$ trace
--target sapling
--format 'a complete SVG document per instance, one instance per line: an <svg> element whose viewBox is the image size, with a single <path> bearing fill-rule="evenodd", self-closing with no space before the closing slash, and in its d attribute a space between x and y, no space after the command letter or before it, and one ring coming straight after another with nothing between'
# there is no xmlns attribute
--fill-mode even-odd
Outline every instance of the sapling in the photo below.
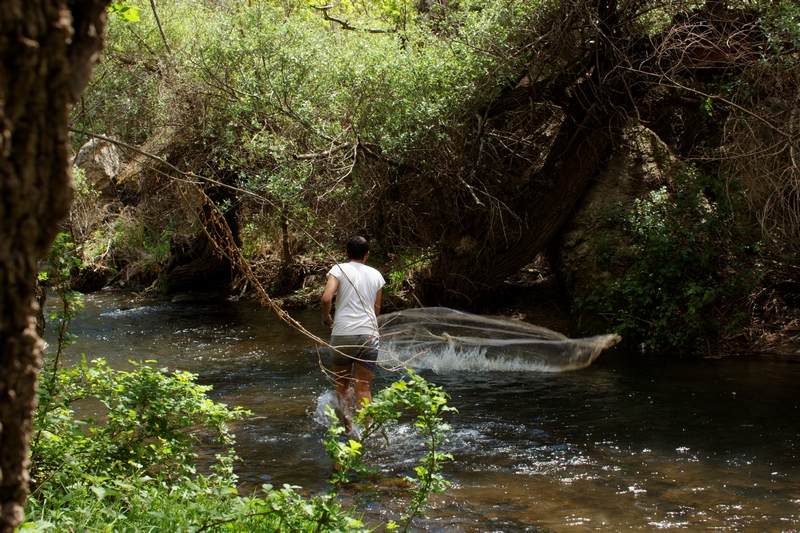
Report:
<svg viewBox="0 0 800 533"><path fill-rule="evenodd" d="M422 512L430 494L442 492L450 483L441 475L442 461L451 460L453 455L441 452L442 445L447 442L446 433L451 427L442 420L442 413L457 410L447 405L448 396L442 389L408 369L409 381L397 381L374 395L372 403L363 405L353 421L362 428L361 443L351 439L346 443L339 442L339 436L344 432L334 411L328 407L328 413L331 423L324 443L337 467L333 475L334 484L348 483L352 472L363 474L372 472L363 464L363 456L368 449L363 443L369 442L372 436L380 434L389 443L387 428L397 422L405 412L415 416L415 425L425 442L425 454L414 469L415 475L406 478L414 485L413 497L406 514L402 516L403 531L407 530L412 520ZM387 525L387 530L395 529L400 526L392 522Z"/></svg>

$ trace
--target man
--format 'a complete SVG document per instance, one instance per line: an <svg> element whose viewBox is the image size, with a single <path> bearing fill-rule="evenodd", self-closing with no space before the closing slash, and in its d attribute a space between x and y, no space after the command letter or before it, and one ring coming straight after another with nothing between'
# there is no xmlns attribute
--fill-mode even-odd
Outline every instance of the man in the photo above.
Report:
<svg viewBox="0 0 800 533"><path fill-rule="evenodd" d="M353 397L350 392L351 382L355 393L355 409L360 409L366 403L371 402L371 385L378 355L379 339L377 316L380 312L382 289L386 282L377 270L364 264L369 256L368 243L364 237L354 236L347 241L346 250L349 262L336 265L329 271L321 302L323 324L332 330L330 345L342 353L332 352L332 363L338 399L346 431L352 432ZM335 319L330 316L334 295L336 295L336 308Z"/></svg>

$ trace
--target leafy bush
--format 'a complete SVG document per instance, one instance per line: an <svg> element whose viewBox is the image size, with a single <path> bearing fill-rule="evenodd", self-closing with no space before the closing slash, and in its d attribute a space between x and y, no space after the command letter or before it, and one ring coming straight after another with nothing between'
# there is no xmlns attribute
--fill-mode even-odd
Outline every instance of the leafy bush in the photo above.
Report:
<svg viewBox="0 0 800 533"><path fill-rule="evenodd" d="M462 2L446 7L401 1L337 2L330 14L361 28L379 28L387 33L342 30L306 2L166 2L158 7L164 39L147 0L115 3L107 31L108 44L80 106L74 107L72 119L76 127L107 134L163 157L176 166L244 189L261 197L242 195L243 211L276 219L265 227L280 228L281 217L288 216L299 226L292 231L310 231L319 242L337 241L380 216L372 198L391 190L392 169L404 161L451 164L451 148L439 148L463 132L465 123L474 121L475 109L492 98L513 76L511 64L522 60L523 53L511 52L503 39L522 32L528 8L513 2ZM145 164L131 176L125 188L143 195L148 188L133 185L148 179ZM160 214L190 215L175 213L175 206L163 205ZM122 264L130 254L121 252L110 256ZM126 240L118 238L112 246L125 248Z"/></svg>
<svg viewBox="0 0 800 533"><path fill-rule="evenodd" d="M297 493L299 487L286 485L278 490L266 484L261 493L240 497L232 484L221 484L201 477L196 480L167 485L154 479L119 480L105 477L83 476L64 491L41 493L29 501L27 512L28 521L19 528L20 533L72 531L129 533L152 532L184 532L223 531L235 533L273 533L277 531L290 531L306 533L368 533L361 521L336 503L332 495L323 495L307 499Z"/></svg>
<svg viewBox="0 0 800 533"><path fill-rule="evenodd" d="M391 264L396 266L384 276L387 278L387 283L383 290L386 295L402 294L412 280L422 271L429 268L433 257L433 253L427 249L421 250L413 250L400 253L397 258L393 260ZM377 256L378 261L381 261L381 257Z"/></svg>
<svg viewBox="0 0 800 533"><path fill-rule="evenodd" d="M227 447L229 453L219 457L222 469L229 475L233 457L233 441L225 423L241 418L246 412L212 402L206 394L210 387L194 383L195 375L179 371L170 372L145 364L136 364L131 372L112 369L100 358L89 365L85 360L73 367L43 374L44 390L53 390L52 395L40 402L42 407L36 415L35 437L31 446L33 484L57 481L66 486L86 474L124 479L146 475L167 480L186 480L195 474L194 460L198 454L192 445L200 441L195 428L200 425L212 433L215 439ZM103 414L95 418L76 419L74 405L79 402L100 402L105 408ZM47 386L48 380L55 380L56 386Z"/></svg>
<svg viewBox="0 0 800 533"><path fill-rule="evenodd" d="M704 178L697 170L690 168L677 178L673 190L665 187L650 193L649 197L635 201L634 208L624 221L630 245L598 250L598 254L630 265L622 279L599 285L589 296L576 302L580 314L599 314L608 318L614 328L628 344L644 343L654 348L686 350L706 347L708 342L721 332L729 331L744 319L743 298L758 282L758 273L742 260L748 256L733 234L734 228L731 216L722 206L708 200L704 192Z"/></svg>

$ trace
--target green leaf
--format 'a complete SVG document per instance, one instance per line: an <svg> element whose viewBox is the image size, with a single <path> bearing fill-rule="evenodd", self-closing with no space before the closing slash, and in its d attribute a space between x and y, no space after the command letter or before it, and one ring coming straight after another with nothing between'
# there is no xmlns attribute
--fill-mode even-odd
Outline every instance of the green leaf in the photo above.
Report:
<svg viewBox="0 0 800 533"><path fill-rule="evenodd" d="M118 3L115 3L109 6L109 13L117 15L123 20L127 22L140 22L139 11L139 7L128 5L123 2Z"/></svg>

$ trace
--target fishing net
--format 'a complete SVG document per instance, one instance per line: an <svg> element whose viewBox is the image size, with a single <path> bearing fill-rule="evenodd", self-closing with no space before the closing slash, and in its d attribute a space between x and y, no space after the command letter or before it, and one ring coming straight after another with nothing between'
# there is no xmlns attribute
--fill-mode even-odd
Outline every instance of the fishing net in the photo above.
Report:
<svg viewBox="0 0 800 533"><path fill-rule="evenodd" d="M380 316L381 352L378 363L387 370L405 366L413 368L430 368L437 371L472 370L531 371L543 371L556 372L581 369L590 365L603 350L619 342L620 338L616 333L585 338L571 339L555 331L515 320L485 317L440 307L411 309Z"/></svg>

